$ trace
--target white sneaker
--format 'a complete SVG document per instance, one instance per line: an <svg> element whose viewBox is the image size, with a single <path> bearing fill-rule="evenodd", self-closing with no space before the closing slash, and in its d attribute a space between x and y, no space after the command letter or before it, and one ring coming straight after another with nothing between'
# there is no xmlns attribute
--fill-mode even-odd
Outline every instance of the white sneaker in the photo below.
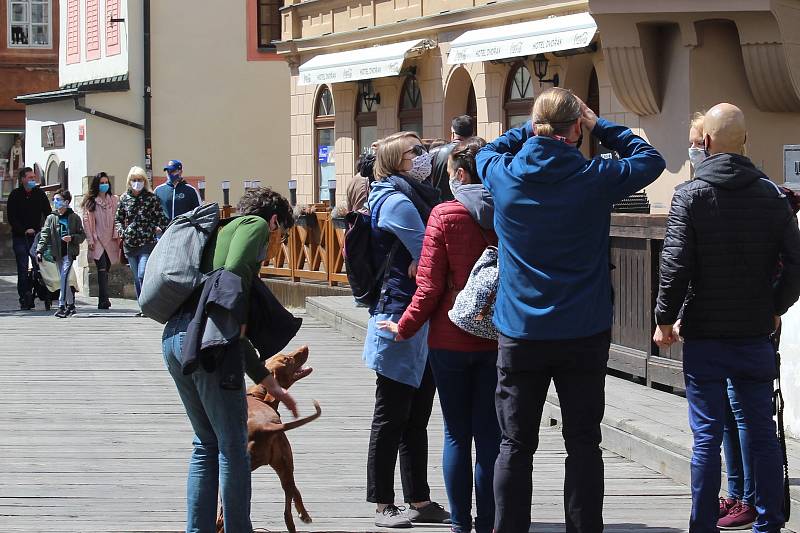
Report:
<svg viewBox="0 0 800 533"><path fill-rule="evenodd" d="M376 512L375 523L376 527L391 528L409 528L413 527L411 521L403 514L404 508L400 508L392 504L386 506L382 512Z"/></svg>

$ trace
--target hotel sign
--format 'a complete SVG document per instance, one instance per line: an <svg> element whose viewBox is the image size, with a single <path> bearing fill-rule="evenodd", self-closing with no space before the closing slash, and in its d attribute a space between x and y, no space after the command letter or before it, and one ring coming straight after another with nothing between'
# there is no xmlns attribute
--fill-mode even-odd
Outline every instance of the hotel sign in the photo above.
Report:
<svg viewBox="0 0 800 533"><path fill-rule="evenodd" d="M46 150L65 148L65 133L64 124L52 124L54 125L42 126L41 129L41 147Z"/></svg>

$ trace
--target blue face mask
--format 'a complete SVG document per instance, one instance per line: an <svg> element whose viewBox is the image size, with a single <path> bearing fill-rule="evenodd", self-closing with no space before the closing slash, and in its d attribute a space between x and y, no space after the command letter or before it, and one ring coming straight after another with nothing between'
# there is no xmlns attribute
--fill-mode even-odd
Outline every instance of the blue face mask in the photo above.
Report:
<svg viewBox="0 0 800 533"><path fill-rule="evenodd" d="M168 175L171 183L177 183L181 178L181 176L177 174L169 173Z"/></svg>
<svg viewBox="0 0 800 533"><path fill-rule="evenodd" d="M66 202L65 202L61 199L54 199L54 208L58 210L62 208L67 207Z"/></svg>
<svg viewBox="0 0 800 533"><path fill-rule="evenodd" d="M27 185L29 189L33 189L38 186L38 182L34 180L29 180L27 183Z"/></svg>
<svg viewBox="0 0 800 533"><path fill-rule="evenodd" d="M110 189L110 185L106 183L103 183L99 185L99 191L103 193L108 193L109 189Z"/></svg>

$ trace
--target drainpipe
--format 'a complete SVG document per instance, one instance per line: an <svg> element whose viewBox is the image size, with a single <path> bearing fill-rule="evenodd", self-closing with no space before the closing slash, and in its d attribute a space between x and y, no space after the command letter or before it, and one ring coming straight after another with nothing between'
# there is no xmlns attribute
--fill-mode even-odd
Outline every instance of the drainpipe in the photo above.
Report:
<svg viewBox="0 0 800 533"><path fill-rule="evenodd" d="M144 73L144 137L145 159L145 171L152 185L153 174L152 155L152 133L151 110L151 45L150 41L151 31L151 9L150 0L143 0L143 13Z"/></svg>

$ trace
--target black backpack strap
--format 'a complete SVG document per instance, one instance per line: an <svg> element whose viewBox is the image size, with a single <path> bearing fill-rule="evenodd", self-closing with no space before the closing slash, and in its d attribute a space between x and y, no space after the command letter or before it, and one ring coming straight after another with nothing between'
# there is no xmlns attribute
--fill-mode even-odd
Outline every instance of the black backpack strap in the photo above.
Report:
<svg viewBox="0 0 800 533"><path fill-rule="evenodd" d="M771 340L775 349L776 377L777 386L773 395L773 412L777 417L777 430L782 454L784 478L784 500L783 510L786 522L790 519L791 509L790 482L788 464L788 460L785 431L784 426L784 399L782 394L780 376L780 355L779 348L780 328L771 336Z"/></svg>

